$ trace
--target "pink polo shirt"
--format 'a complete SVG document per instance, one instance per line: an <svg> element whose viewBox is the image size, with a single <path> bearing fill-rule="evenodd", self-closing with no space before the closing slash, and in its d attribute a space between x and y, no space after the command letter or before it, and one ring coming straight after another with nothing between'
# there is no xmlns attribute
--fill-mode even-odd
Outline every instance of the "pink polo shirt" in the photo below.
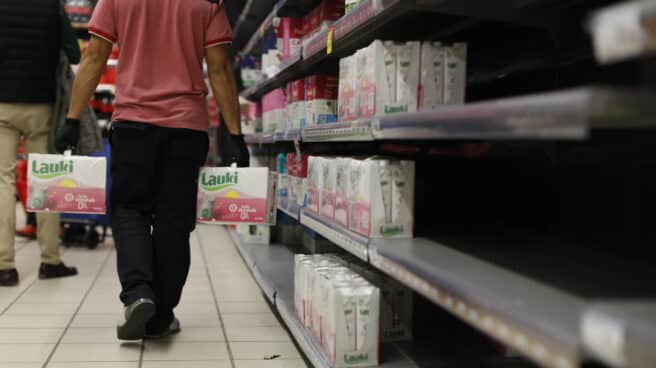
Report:
<svg viewBox="0 0 656 368"><path fill-rule="evenodd" d="M204 48L230 43L232 39L232 30L229 24L224 6L213 4L205 0L99 0L89 26L89 33L118 44L119 56L116 80L116 94L114 120L143 122L169 128L184 128L207 132L209 120L206 104L207 89L203 76Z"/></svg>

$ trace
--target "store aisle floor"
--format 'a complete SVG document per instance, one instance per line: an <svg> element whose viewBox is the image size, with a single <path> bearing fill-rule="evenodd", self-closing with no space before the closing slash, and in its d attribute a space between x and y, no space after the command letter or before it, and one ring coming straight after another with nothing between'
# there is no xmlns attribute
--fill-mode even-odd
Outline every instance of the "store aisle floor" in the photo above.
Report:
<svg viewBox="0 0 656 368"><path fill-rule="evenodd" d="M181 304L175 312L182 323L182 332L168 340L130 343L120 343L116 338L116 324L122 311L118 296L120 289L116 274L116 254L110 237L104 245L93 251L82 248L65 249L64 261L78 267L80 275L73 278L43 281L37 279L39 259L38 244L17 240L17 265L21 278L20 286L13 288L0 288L0 368L165 368L169 367L184 368L304 368L305 364L288 335L274 316L223 227L201 226L192 236L192 266Z"/></svg>

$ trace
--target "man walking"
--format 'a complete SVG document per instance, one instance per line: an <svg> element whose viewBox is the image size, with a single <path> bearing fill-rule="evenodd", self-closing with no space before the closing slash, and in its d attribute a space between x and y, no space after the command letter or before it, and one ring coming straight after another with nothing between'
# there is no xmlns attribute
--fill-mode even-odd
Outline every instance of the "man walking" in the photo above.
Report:
<svg viewBox="0 0 656 368"><path fill-rule="evenodd" d="M17 149L21 135L25 140L26 153L47 153L51 114L55 98L56 78L56 69L62 47L70 42L64 42L66 22L59 0L1 0L0 5L0 47L2 54L0 58L0 286L13 286L18 284L19 276L14 263L15 252L14 248L16 212L15 189L15 169ZM62 263L59 251L59 233L60 223L58 214L37 214L37 237L41 250L41 264L38 277L43 279L77 275L77 270ZM72 43L79 59L79 49L75 38Z"/></svg>
<svg viewBox="0 0 656 368"><path fill-rule="evenodd" d="M223 148L230 160L247 167L249 158L240 129L238 97L228 53L232 32L223 6L206 0L99 0L89 27L92 38L75 82L68 121L59 135L59 145L63 147L78 135L79 115L95 89L114 42L119 45L119 53L114 120L111 134L112 226L117 249L119 277L122 285L121 299L125 306L125 320L117 328L118 338L124 340L161 337L179 331L180 325L173 312L179 302L190 264L190 234L195 227L198 173L208 154L208 117L206 103L207 90L203 77L203 58L207 61L210 83L231 136Z"/></svg>

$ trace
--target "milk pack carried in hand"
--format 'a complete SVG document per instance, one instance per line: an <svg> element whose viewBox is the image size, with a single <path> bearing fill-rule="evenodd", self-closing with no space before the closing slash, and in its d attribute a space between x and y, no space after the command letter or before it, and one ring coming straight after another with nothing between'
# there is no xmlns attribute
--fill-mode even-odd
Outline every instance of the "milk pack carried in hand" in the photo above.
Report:
<svg viewBox="0 0 656 368"><path fill-rule="evenodd" d="M27 212L47 212L93 214L104 214L106 210L106 186L107 164L105 158L62 155L30 154L28 158L28 185Z"/></svg>
<svg viewBox="0 0 656 368"><path fill-rule="evenodd" d="M198 196L197 221L201 223L228 224L275 224L276 218L276 203L277 179L275 173L270 173L268 168L204 167L200 171Z"/></svg>

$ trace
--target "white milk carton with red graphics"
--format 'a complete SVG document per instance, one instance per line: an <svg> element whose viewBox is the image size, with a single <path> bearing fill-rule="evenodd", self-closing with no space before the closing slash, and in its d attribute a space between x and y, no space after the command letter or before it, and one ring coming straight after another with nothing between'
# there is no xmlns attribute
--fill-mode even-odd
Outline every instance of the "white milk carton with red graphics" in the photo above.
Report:
<svg viewBox="0 0 656 368"><path fill-rule="evenodd" d="M369 159L363 161L351 160L350 169L348 206L349 204L349 228L354 231L370 238L411 238L413 233L414 187L415 166L413 161L398 161L383 159Z"/></svg>
<svg viewBox="0 0 656 368"><path fill-rule="evenodd" d="M202 223L229 224L275 224L277 180L275 173L272 173L266 168L203 167L200 172L198 197L197 220Z"/></svg>
<svg viewBox="0 0 656 368"><path fill-rule="evenodd" d="M106 186L107 164L105 158L78 156L35 154L30 154L28 158L28 187L27 210L31 212L47 212L93 214L104 214L106 210Z"/></svg>

